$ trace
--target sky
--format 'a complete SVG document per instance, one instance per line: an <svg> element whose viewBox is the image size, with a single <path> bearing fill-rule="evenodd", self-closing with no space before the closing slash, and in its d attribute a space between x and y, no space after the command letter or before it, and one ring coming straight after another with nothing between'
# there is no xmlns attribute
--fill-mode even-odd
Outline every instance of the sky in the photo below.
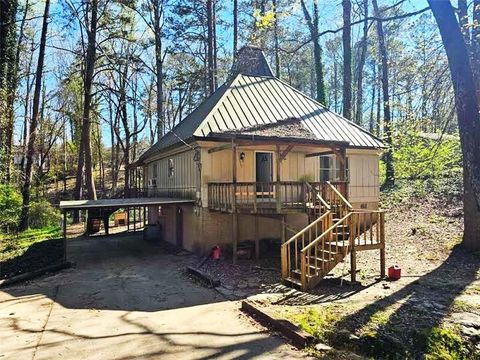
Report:
<svg viewBox="0 0 480 360"><path fill-rule="evenodd" d="M63 73L71 60L71 56L68 52L52 48L54 47L72 49L76 46L77 37L74 32L65 38L65 30L64 26L66 21L64 12L65 0L52 0L51 11L51 21L49 27L49 33L45 72L45 84L47 88L47 94L55 89L58 79L58 74ZM341 10L341 0L319 0L320 24L320 31L342 27ZM217 28L220 48L219 54L232 54L232 46L233 30L231 26L232 20L232 1L222 1L224 8L216 15L229 26L225 27L221 26ZM303 22L299 0L292 1L289 10L290 15L282 17L280 21L292 26L297 26ZM427 0L406 0L401 7L407 12L412 12L428 6ZM102 123L103 140L106 146L110 146L110 140L109 136L110 130L106 123ZM43 14L44 0L36 2L34 9L36 14ZM18 121L15 131L16 139L20 139L22 131L22 121ZM41 19L32 21L38 38L41 28ZM361 24L353 28L353 37L359 36L361 29ZM137 26L139 33L145 31L145 26L140 19ZM380 0L380 4L394 4L400 0ZM18 114L23 117L23 105L16 110ZM325 40L330 36L325 36Z"/></svg>

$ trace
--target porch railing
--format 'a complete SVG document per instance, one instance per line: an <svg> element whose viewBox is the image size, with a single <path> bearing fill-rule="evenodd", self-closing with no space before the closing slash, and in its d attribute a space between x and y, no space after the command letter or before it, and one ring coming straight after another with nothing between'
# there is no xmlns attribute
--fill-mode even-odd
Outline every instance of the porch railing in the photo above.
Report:
<svg viewBox="0 0 480 360"><path fill-rule="evenodd" d="M316 200L312 199L312 194L322 194L324 187L336 187L337 184L330 186L326 183L311 183L287 181L281 182L212 182L208 184L208 205L211 210L224 211L229 212L235 210L245 211L254 213L261 212L274 212L279 210L286 211L293 209L305 209L308 204ZM336 188L340 192L342 188Z"/></svg>

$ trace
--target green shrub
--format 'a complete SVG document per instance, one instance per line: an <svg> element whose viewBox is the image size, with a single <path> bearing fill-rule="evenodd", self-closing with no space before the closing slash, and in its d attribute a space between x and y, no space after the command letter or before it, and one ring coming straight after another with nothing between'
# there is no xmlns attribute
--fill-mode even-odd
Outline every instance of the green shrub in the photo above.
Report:
<svg viewBox="0 0 480 360"><path fill-rule="evenodd" d="M0 229L9 232L16 228L18 224L21 212L22 206L22 199L21 195L14 187L7 185L0 185Z"/></svg>
<svg viewBox="0 0 480 360"><path fill-rule="evenodd" d="M53 207L49 202L45 200L40 201L31 203L29 213L29 226L36 229L59 224L61 220L61 216L60 212Z"/></svg>
<svg viewBox="0 0 480 360"><path fill-rule="evenodd" d="M407 130L396 135L394 147L394 164L397 178L406 178L410 179L427 178L435 178L448 176L451 171L458 173L462 167L461 157L460 141L458 136L434 134L423 134L414 127L405 129Z"/></svg>

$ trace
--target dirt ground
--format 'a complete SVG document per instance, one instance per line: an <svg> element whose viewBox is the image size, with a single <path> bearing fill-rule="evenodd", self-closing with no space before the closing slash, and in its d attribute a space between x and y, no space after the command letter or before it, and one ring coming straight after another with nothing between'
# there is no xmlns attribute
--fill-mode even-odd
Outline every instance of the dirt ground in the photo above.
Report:
<svg viewBox="0 0 480 360"><path fill-rule="evenodd" d="M68 258L75 263L74 267L64 271L0 290L0 359L7 359L188 359L240 359L305 358L305 353L293 349L282 339L268 332L240 312L238 302L226 300L219 292L199 285L184 274L185 267L198 259L181 251L178 255L168 253L161 247L145 243L139 235L130 234L125 236L82 238L68 241Z"/></svg>
<svg viewBox="0 0 480 360"><path fill-rule="evenodd" d="M431 199L422 201L411 201L388 209L386 220L386 266L397 265L402 268L402 278L397 281L379 281L379 250L357 253L357 284L350 283L349 259L338 265L321 284L308 294L290 290L270 291L273 295L257 297L257 302L276 315L289 319L312 332L319 340L341 348L353 349L370 356L396 358L420 358L433 349L428 343L428 335L440 334L434 345L442 346L450 340L441 336L459 336L463 342L461 351L468 351L468 355L459 358L480 358L480 254L469 253L460 246L463 224L461 205ZM445 333L437 329L452 329Z"/></svg>

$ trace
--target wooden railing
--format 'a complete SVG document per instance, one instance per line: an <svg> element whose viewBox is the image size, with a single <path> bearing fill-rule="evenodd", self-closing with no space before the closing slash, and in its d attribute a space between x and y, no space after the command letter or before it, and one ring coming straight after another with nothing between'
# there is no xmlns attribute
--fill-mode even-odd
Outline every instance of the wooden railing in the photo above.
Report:
<svg viewBox="0 0 480 360"><path fill-rule="evenodd" d="M312 185L319 194L324 201L329 205L331 209L337 216L337 218L341 218L347 214L348 212L353 210L353 207L347 199L346 190L347 192L347 187L345 182L330 182L328 181L324 183L313 183Z"/></svg>
<svg viewBox="0 0 480 360"><path fill-rule="evenodd" d="M310 244L312 240L316 239L319 235L324 233L331 225L332 219L332 213L328 211L293 236L281 246L281 270L283 278L290 277L292 272L300 268L300 263L301 259L300 254L301 250Z"/></svg>
<svg viewBox="0 0 480 360"><path fill-rule="evenodd" d="M215 182L208 184L208 204L210 209L222 211L233 211L234 209L252 212L253 213L271 211L275 211L278 209L304 209L306 189L304 182L239 182L235 183L227 182Z"/></svg>
<svg viewBox="0 0 480 360"><path fill-rule="evenodd" d="M344 217L333 223L330 219L329 225L323 232L303 246L299 253L295 249L295 259L293 263L293 268L298 270L300 274L301 288L306 290L314 286L339 262L348 254L357 250L384 249L385 242L384 221L384 211L355 210L347 213ZM282 247L282 276L289 276L291 270L287 268L292 261L288 246ZM299 233L287 241L285 244L289 244L298 240ZM381 254L381 268L384 269L384 251ZM381 276L384 276L383 269ZM284 265L287 270L283 270Z"/></svg>
<svg viewBox="0 0 480 360"><path fill-rule="evenodd" d="M161 197L183 199L195 200L196 192L196 187L167 188L159 188L152 187L148 188L132 188L124 190L124 198L148 198Z"/></svg>
<svg viewBox="0 0 480 360"><path fill-rule="evenodd" d="M325 200L322 194L335 191L340 192L334 185L326 183L310 183L302 182L281 182L212 182L208 184L208 205L211 210L224 211L230 212L236 210L245 211L253 213L262 212L282 212L290 209L309 210L313 212L314 218L319 216L328 210L330 205ZM340 203L339 198L336 202ZM333 199L333 195L329 196ZM335 190L329 190L331 188Z"/></svg>

